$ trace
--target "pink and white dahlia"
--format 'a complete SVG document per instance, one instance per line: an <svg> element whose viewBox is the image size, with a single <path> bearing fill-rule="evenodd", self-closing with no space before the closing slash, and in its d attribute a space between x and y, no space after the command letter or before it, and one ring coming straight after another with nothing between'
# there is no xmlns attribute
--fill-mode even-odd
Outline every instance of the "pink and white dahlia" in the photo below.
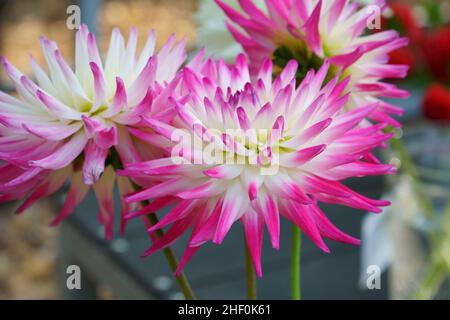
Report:
<svg viewBox="0 0 450 320"><path fill-rule="evenodd" d="M112 191L116 181L115 171L121 164L140 160L143 155L147 159L152 150L134 139L128 132L141 125L141 114L164 121L173 116L174 110L167 109L167 102L179 80L176 75L186 57L184 41L176 45L173 36L157 54L155 50L155 34L151 32L141 54L136 53L137 32L133 28L126 43L118 29L113 31L105 63L100 57L95 38L84 25L76 34L75 71L64 60L55 42L42 37L41 43L49 70L48 75L31 57L31 63L37 83L33 81L10 64L6 58L0 59L4 69L14 84L17 91L17 97L0 92L0 159L4 161L0 168L0 201L26 199L17 211L22 212L38 200L59 190L67 180L71 180L71 186L63 206L53 223L58 223L70 214L92 186L99 201L99 221L105 225L106 238L112 238L114 214ZM130 181L122 177L116 177L121 194L127 194L133 191ZM124 214L132 209L125 202L122 209Z"/></svg>
<svg viewBox="0 0 450 320"><path fill-rule="evenodd" d="M150 127L166 139L167 148L172 148L171 156L150 161L126 165L120 174L135 178L151 176L159 179L159 183L127 197L129 203L153 199L149 205L132 214L128 218L155 211L168 206L174 206L157 224L150 228L150 232L171 225L163 237L156 240L145 254L149 254L169 246L191 227L193 229L178 269L178 273L201 245L210 240L220 245L236 220L243 223L247 242L257 274L261 276L261 250L264 224L267 226L273 248L279 248L280 216L284 216L298 226L323 251L330 252L323 238L356 245L359 241L336 228L318 206L319 202L338 204L373 212L380 212L380 207L390 203L364 197L343 185L340 181L352 177L391 174L397 170L392 166L364 161L369 153L393 135L381 133L382 123L361 128L360 122L379 108L378 103L361 106L350 112L341 112L349 97L345 91L348 79L341 82L337 76L324 85L330 66L327 60L318 71L311 70L300 84L296 87L297 62L291 61L273 82L273 65L269 58L264 61L255 82L251 82L249 70L245 57L240 54L235 65L229 66L222 62L207 61L202 66L195 64L195 70L188 67L183 70L183 88L190 93L178 102L173 100L179 115L169 124L153 119L144 119Z"/></svg>
<svg viewBox="0 0 450 320"><path fill-rule="evenodd" d="M234 37L242 46L250 59L250 68L252 75L256 75L266 57L271 57L277 66L282 67L291 59L295 59L301 64L297 75L301 80L310 68L318 69L326 58L331 64L329 76L341 75L343 77L351 75L349 89L352 94L348 105L350 109L363 105L380 101L379 98L403 98L408 96L408 92L398 89L394 84L383 82L387 78L405 78L408 66L389 64L389 53L407 44L407 38L400 38L396 31L386 31L374 33L367 32L367 26L375 26L381 14L387 8L385 0L374 0L370 6L362 7L359 3L348 0L325 1L321 0L265 0L266 8L262 10L257 7L252 0L238 0L244 14L234 9L223 0L215 0L231 21L227 26ZM390 116L403 114L402 109L382 101L378 108L370 116L371 120L396 126L400 124Z"/></svg>

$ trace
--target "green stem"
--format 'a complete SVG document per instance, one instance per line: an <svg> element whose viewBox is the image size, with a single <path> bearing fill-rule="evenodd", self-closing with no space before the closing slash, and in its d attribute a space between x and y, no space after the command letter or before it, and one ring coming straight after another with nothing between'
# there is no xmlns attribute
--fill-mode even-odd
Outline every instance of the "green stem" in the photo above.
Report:
<svg viewBox="0 0 450 320"><path fill-rule="evenodd" d="M415 300L428 300L434 297L446 276L446 271L445 267L440 263L433 263L432 263L426 272L417 290L414 295Z"/></svg>
<svg viewBox="0 0 450 320"><path fill-rule="evenodd" d="M245 245L246 251L245 253L246 257L246 270L247 292L247 296L248 300L256 300L257 298L257 289L256 278L254 270L254 268L251 256L250 251L247 244Z"/></svg>
<svg viewBox="0 0 450 320"><path fill-rule="evenodd" d="M419 204L425 216L429 219L434 219L435 214L432 202L422 185L420 179L420 175L406 147L400 139L391 139L391 147L400 159L402 166L402 170L411 177L413 190ZM437 259L431 259L431 262L414 294L414 298L421 300L431 299L436 293L445 277L445 266ZM434 232L429 232L429 238L432 252L436 252L439 248L441 237Z"/></svg>
<svg viewBox="0 0 450 320"><path fill-rule="evenodd" d="M292 227L292 233L291 256L291 294L292 300L301 300L300 272L301 247L301 233L299 228L295 224Z"/></svg>
<svg viewBox="0 0 450 320"><path fill-rule="evenodd" d="M176 277L176 281L186 300L195 300L196 298L188 280L183 272L181 272L180 276ZM175 272L178 266L178 260L175 255L171 247L166 247L168 248L163 249L163 252L167 261L172 272ZM158 219L155 213L147 215L148 220L152 226L158 223ZM159 229L154 232L155 237L159 239L164 235L163 230Z"/></svg>
<svg viewBox="0 0 450 320"><path fill-rule="evenodd" d="M178 285L186 300L194 300L196 299L195 295L187 278L182 271L179 276L174 278ZM163 253L167 261L172 273L174 273L178 267L179 263L176 257L174 252L170 247L166 247L168 248L163 249ZM123 168L123 166L116 150L112 149L110 156L111 161L116 170ZM158 224L158 219L155 212L146 216L151 226ZM159 240L164 234L163 230L159 229L154 232L154 236ZM139 190L139 186L131 180L130 181L136 191ZM142 207L149 205L148 201L142 201L141 203Z"/></svg>
<svg viewBox="0 0 450 320"><path fill-rule="evenodd" d="M431 261L421 281L414 294L414 298L421 300L432 299L436 294L450 269L443 258L438 253L442 244L445 240L442 234L430 231L428 234L432 253ZM400 139L391 139L391 146L394 151L401 160L403 171L411 177L413 181L413 189L419 204L426 217L430 219L434 218L435 214L432 202L422 185L420 179L420 175L406 147ZM444 211L443 218L441 223L449 223L450 215L450 201Z"/></svg>
<svg viewBox="0 0 450 320"><path fill-rule="evenodd" d="M446 259L446 252L443 248L444 245L450 241L450 235L444 230L449 230L450 224L450 200L444 210L442 221L442 227L444 233L429 232L430 246L432 249L431 257L431 262L415 292L413 298L420 300L427 300L431 299L435 296L444 280L450 273L450 267Z"/></svg>

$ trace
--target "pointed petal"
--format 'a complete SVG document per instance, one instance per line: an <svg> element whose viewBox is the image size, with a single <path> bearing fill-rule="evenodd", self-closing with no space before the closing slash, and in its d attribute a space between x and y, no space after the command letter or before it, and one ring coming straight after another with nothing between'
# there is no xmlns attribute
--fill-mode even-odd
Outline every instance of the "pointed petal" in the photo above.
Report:
<svg viewBox="0 0 450 320"><path fill-rule="evenodd" d="M112 166L108 166L99 180L94 184L93 188L95 192L97 199L99 207L99 219L101 223L105 226L105 237L107 240L111 240L113 236L114 214L114 208L113 191L115 179L115 175L114 170Z"/></svg>
<svg viewBox="0 0 450 320"><path fill-rule="evenodd" d="M83 173L84 183L89 185L95 184L98 180L103 172L105 167L105 162L108 155L109 151L108 149L103 149L97 146L93 140L90 140L87 145L84 151Z"/></svg>
<svg viewBox="0 0 450 320"><path fill-rule="evenodd" d="M258 277L262 278L261 258L263 235L263 219L258 213L251 209L243 215L241 219L244 225L244 229L247 245L251 255L255 271Z"/></svg>
<svg viewBox="0 0 450 320"><path fill-rule="evenodd" d="M75 208L84 198L89 190L89 186L85 185L83 182L83 176L81 170L73 173L71 180L71 186L68 192L62 208L61 209L58 214L50 224L50 226L55 226L59 224L72 213Z"/></svg>
<svg viewBox="0 0 450 320"><path fill-rule="evenodd" d="M65 168L51 173L46 180L37 187L32 193L16 211L16 213L21 213L27 209L42 198L46 197L56 192L62 187L66 180L69 176L71 172L71 168Z"/></svg>
<svg viewBox="0 0 450 320"><path fill-rule="evenodd" d="M34 161L30 161L30 165L42 168L47 169L55 170L60 169L68 165L80 155L86 145L87 140L84 133L76 133L69 141L65 143L54 152L48 156L42 159Z"/></svg>

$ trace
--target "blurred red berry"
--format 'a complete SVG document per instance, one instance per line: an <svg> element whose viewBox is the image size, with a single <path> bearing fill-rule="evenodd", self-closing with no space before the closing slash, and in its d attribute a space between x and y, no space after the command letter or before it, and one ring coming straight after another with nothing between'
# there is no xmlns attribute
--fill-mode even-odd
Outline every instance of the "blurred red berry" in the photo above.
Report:
<svg viewBox="0 0 450 320"><path fill-rule="evenodd" d="M389 4L389 6L394 14L393 19L397 19L403 29L403 33L413 42L420 42L423 36L423 31L416 22L416 18L414 16L411 5L402 2L394 1Z"/></svg>
<svg viewBox="0 0 450 320"><path fill-rule="evenodd" d="M450 80L450 26L446 26L441 28L436 31L429 33L425 38L422 44L422 48L430 70L438 79L442 81L446 81Z"/></svg>
<svg viewBox="0 0 450 320"><path fill-rule="evenodd" d="M384 30L394 29L410 39L410 43L407 47L401 48L390 53L390 63L395 64L403 64L409 66L409 74L414 73L416 70L418 65L423 65L423 59L421 46L420 44L424 36L423 31L416 22L411 6L399 1L393 1L388 4L393 13L393 16L389 18L383 18L382 25Z"/></svg>
<svg viewBox="0 0 450 320"><path fill-rule="evenodd" d="M425 117L431 120L440 121L450 121L450 89L440 84L435 83L429 86L425 94L423 105L423 110Z"/></svg>
<svg viewBox="0 0 450 320"><path fill-rule="evenodd" d="M409 72L407 73L413 73L416 69L416 56L413 52L413 50L409 47L404 47L406 48L401 48L389 53L390 61L391 64L408 65L409 67Z"/></svg>

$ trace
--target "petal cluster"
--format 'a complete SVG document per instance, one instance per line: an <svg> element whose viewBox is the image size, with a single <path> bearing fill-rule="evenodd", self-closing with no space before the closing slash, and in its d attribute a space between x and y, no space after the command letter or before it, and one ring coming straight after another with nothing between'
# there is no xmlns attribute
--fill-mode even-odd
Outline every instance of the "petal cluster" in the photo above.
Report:
<svg viewBox="0 0 450 320"><path fill-rule="evenodd" d="M232 66L220 61L216 62L211 59L202 62L201 56L194 59L193 64L182 71L182 91L187 94L180 100L172 100L178 115L168 124L145 116L146 123L166 141L166 148L171 151L171 155L159 159L126 165L120 174L135 178L150 176L160 181L126 198L129 203L152 200L147 206L127 217L131 218L167 207L171 210L149 232L170 226L167 232L148 249L147 255L169 246L188 230L192 230L186 250L181 260L178 272L207 240L220 245L235 222L242 221L257 274L261 276L261 250L264 224L267 228L273 248L278 248L280 233L280 215L295 223L323 251L330 252L323 238L357 245L359 241L336 228L318 206L319 202L343 205L377 213L389 202L370 199L355 192L340 182L348 178L395 173L395 167L376 162L370 153L393 135L382 133L383 124L360 127L361 121L375 112L379 106L377 102L361 106L349 112L341 111L350 99L346 89L349 79L339 80L339 76L325 82L331 64L327 60L318 71L310 70L301 83L296 83L297 61L290 61L281 73L273 80L273 66L270 59L264 60L253 81L245 58L242 54ZM192 137L192 141L180 143L179 137Z"/></svg>
<svg viewBox="0 0 450 320"><path fill-rule="evenodd" d="M76 34L75 65L74 71L63 58L55 42L42 37L41 43L48 68L48 73L31 58L35 82L11 65L6 58L1 58L1 64L15 86L17 97L0 92L0 159L5 162L0 166L0 201L26 199L17 212L22 212L38 200L59 190L67 180L71 179L71 186L62 209L53 223L57 223L70 214L92 185L99 201L99 219L106 227L106 237L111 239L114 216L112 193L116 178L114 171L124 163L141 160L142 156L148 157L152 150L132 137L128 132L140 126L142 113L165 122L173 116L175 111L167 108L167 98L172 95L179 80L176 74L186 58L185 42L177 43L172 36L159 52L155 52L156 37L154 32L150 33L141 54L136 53L137 33L133 28L126 42L118 29L113 30L105 62L101 59L95 38L84 25ZM133 191L130 181L118 177L118 185L122 195ZM132 210L128 204L124 204L123 211Z"/></svg>
<svg viewBox="0 0 450 320"><path fill-rule="evenodd" d="M244 14L234 9L222 0L215 0L231 21L227 25L234 38L241 44L250 59L250 71L255 76L266 57L271 57L281 67L293 57L307 67L306 72L311 67L316 68L322 64L325 58L334 66L330 72L332 75L353 76L348 88L352 93L348 106L352 108L369 103L380 101L378 109L370 115L370 119L396 126L400 125L391 115L401 115L403 111L397 107L379 100L383 97L396 98L408 97L408 92L398 89L395 85L382 81L386 78L402 78L406 76L408 67L403 65L389 65L389 53L407 45L407 39L400 38L396 31L387 31L367 33L367 27L374 25L386 7L385 0L376 0L370 6L362 7L359 3L348 0L325 1L321 0L265 0L266 6L265 10L259 9L252 0L238 0ZM304 72L299 73L303 76Z"/></svg>

